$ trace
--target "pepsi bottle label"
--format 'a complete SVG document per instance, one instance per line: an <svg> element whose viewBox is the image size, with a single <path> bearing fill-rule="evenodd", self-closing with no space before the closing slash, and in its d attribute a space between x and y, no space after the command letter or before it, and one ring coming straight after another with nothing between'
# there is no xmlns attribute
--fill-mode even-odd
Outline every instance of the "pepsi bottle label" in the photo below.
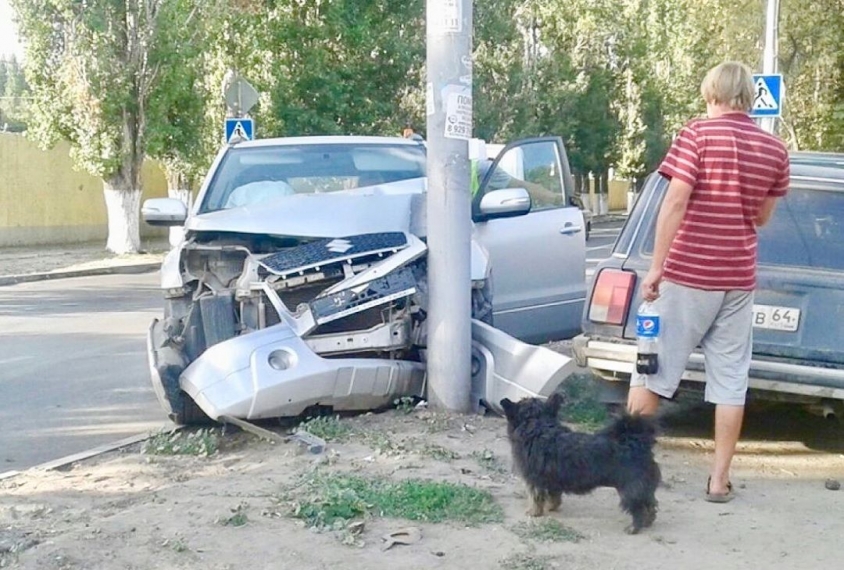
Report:
<svg viewBox="0 0 844 570"><path fill-rule="evenodd" d="M636 322L636 336L653 338L658 336L660 331L660 321L659 316L638 315Z"/></svg>

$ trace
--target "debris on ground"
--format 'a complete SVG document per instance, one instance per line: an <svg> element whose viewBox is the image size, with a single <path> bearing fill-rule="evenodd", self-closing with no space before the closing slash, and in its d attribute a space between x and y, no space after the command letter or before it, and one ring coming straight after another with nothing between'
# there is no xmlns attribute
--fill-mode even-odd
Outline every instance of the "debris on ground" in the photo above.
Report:
<svg viewBox="0 0 844 570"><path fill-rule="evenodd" d="M396 545L411 545L419 542L422 538L422 531L417 527L406 527L386 534L381 538L385 541L381 548L384 552Z"/></svg>

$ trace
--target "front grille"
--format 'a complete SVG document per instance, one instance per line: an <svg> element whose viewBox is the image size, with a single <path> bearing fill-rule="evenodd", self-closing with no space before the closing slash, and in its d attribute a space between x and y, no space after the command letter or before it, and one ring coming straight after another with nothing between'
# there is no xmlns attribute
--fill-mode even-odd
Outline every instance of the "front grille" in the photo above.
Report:
<svg viewBox="0 0 844 570"><path fill-rule="evenodd" d="M380 233L365 234L341 238L327 238L296 246L262 258L259 263L272 273L283 276L313 268L328 263L350 260L361 257L399 250L407 246L407 240L405 234L401 232L386 232Z"/></svg>

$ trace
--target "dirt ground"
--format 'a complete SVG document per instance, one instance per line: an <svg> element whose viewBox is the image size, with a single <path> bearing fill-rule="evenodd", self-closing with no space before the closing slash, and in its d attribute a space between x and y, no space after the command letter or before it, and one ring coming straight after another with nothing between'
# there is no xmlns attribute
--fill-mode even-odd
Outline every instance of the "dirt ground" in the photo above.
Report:
<svg viewBox="0 0 844 570"><path fill-rule="evenodd" d="M438 415L426 410L401 410L342 419L337 423L347 435L320 454L303 453L295 444L272 444L243 432L222 434L220 450L208 457L141 453L138 446L72 465L65 471L28 473L0 482L0 567L27 569L255 569L430 569L505 568L520 570L599 568L606 569L748 568L784 569L838 567L844 562L844 492L825 489L827 478L844 479L844 432L805 414L775 408L749 414L732 476L739 496L724 506L702 500L711 448L711 409L701 408L668 414L656 454L665 480L657 495L661 507L654 527L635 537L622 532L629 519L619 510L616 492L605 488L583 497L564 497L562 512L551 515L565 532L544 533L525 516L526 500L521 482L512 475L504 421L494 417ZM290 516L297 502L295 482L314 472L400 480L409 478L460 483L489 492L503 511L503 519L474 526L452 522L434 523L365 516L361 533L319 531ZM410 525L421 530L421 541L382 550L382 535Z"/></svg>

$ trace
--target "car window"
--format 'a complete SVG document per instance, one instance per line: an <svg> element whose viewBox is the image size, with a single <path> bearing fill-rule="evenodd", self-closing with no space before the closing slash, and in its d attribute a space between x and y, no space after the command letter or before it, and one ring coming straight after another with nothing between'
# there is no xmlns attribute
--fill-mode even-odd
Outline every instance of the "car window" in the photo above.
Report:
<svg viewBox="0 0 844 570"><path fill-rule="evenodd" d="M522 144L511 148L503 155L493 171L489 175L484 192L507 188L525 188L531 196L531 211L543 210L561 207L565 205L561 163L556 144L552 141L536 141ZM481 177L487 171L482 164Z"/></svg>
<svg viewBox="0 0 844 570"><path fill-rule="evenodd" d="M782 265L840 270L844 269L844 192L838 191L818 190L806 187L792 187L786 197L779 201L772 220L759 231L759 263L769 265Z"/></svg>
<svg viewBox="0 0 844 570"><path fill-rule="evenodd" d="M424 147L413 145L312 144L296 146L236 147L229 150L216 170L200 209L202 213L241 206L252 205L296 194L308 194L333 192L424 177L426 173Z"/></svg>
<svg viewBox="0 0 844 570"><path fill-rule="evenodd" d="M808 187L792 186L785 198L779 200L772 219L758 231L758 263L766 265L777 265L823 269L844 270L844 191L820 190ZM641 250L643 255L652 256L654 246L657 205L653 213ZM663 197L667 184L660 188L659 204Z"/></svg>

